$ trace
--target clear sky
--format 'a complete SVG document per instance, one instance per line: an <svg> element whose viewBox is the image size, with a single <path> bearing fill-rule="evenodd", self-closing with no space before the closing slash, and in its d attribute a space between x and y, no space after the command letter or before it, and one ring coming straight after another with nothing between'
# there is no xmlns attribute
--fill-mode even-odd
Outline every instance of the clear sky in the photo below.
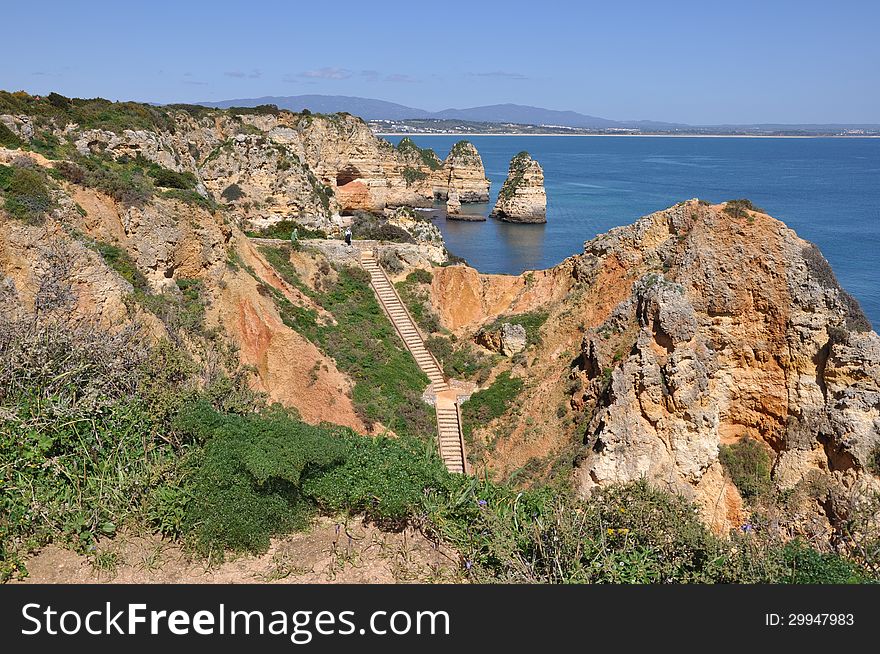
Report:
<svg viewBox="0 0 880 654"><path fill-rule="evenodd" d="M880 0L793 1L775 0L592 2L444 0L437 2L351 2L340 0L215 2L210 1L32 1L3 3L5 57L0 68L0 88L45 93L53 89L67 96L178 102L318 93L373 97L431 110L508 102L571 110L618 120L647 119L690 123L823 122L880 122Z"/></svg>

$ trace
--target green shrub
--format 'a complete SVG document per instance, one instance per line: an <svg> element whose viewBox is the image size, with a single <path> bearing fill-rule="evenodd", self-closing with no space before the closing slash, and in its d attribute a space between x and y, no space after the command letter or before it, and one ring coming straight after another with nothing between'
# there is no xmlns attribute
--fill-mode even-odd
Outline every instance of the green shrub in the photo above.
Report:
<svg viewBox="0 0 880 654"><path fill-rule="evenodd" d="M76 157L72 162L60 162L55 168L69 182L93 188L106 194L122 204L133 206L140 206L152 197L153 187L141 166L129 159L114 160L108 157L86 156L88 157Z"/></svg>
<svg viewBox="0 0 880 654"><path fill-rule="evenodd" d="M868 470L874 474L880 476L880 444L874 446L869 455L867 465Z"/></svg>
<svg viewBox="0 0 880 654"><path fill-rule="evenodd" d="M13 149L21 147L23 141L3 123L0 121L0 145Z"/></svg>
<svg viewBox="0 0 880 654"><path fill-rule="evenodd" d="M245 195L241 188L238 184L234 183L226 187L221 194L221 198L231 203L236 201L245 196Z"/></svg>
<svg viewBox="0 0 880 654"><path fill-rule="evenodd" d="M516 398L523 388L523 383L521 379L511 377L509 372L504 372L499 374L490 386L473 394L468 401L464 402L461 406L465 435L470 437L475 426L486 425L491 421L505 414L511 403Z"/></svg>
<svg viewBox="0 0 880 654"><path fill-rule="evenodd" d="M106 263L128 282L132 285L135 291L139 291L145 293L149 291L149 285L147 279L141 272L127 251L117 246L96 240L95 247Z"/></svg>
<svg viewBox="0 0 880 654"><path fill-rule="evenodd" d="M400 435L423 437L434 433L434 417L420 397L429 380L400 342L396 332L377 302L366 272L362 268L345 267L338 270L337 280L331 287L319 293L306 288L290 264L284 248L260 248L278 274L290 284L301 289L335 318L336 325L319 323L315 310L293 305L281 294L266 288L275 300L285 324L315 344L355 381L352 399L360 417L369 425L379 422Z"/></svg>
<svg viewBox="0 0 880 654"><path fill-rule="evenodd" d="M527 345L535 345L541 342L540 329L549 317L548 312L536 311L532 312L502 316L498 318L484 328L487 331L499 331L503 323L508 323L520 325L526 330Z"/></svg>
<svg viewBox="0 0 880 654"><path fill-rule="evenodd" d="M409 137L403 137L396 147L398 152L408 158L415 158L421 164L426 166L432 170L437 170L442 166L442 162L432 148L421 148L414 143Z"/></svg>
<svg viewBox="0 0 880 654"><path fill-rule="evenodd" d="M430 271L422 269L415 269L407 275L406 282L412 284L423 284L428 285L432 283L433 275Z"/></svg>
<svg viewBox="0 0 880 654"><path fill-rule="evenodd" d="M326 511L334 512L363 513L370 519L388 526L401 527L412 516L420 511L426 490L444 489L449 475L434 453L417 441L349 436L345 443L347 450L344 462L326 473L309 479L304 485L304 491Z"/></svg>
<svg viewBox="0 0 880 654"><path fill-rule="evenodd" d="M430 283L432 276L430 272L420 269L410 273L405 280L399 282L395 285L401 299L420 328L427 334L433 334L442 330L439 318L430 304L429 293L425 286Z"/></svg>
<svg viewBox="0 0 880 654"><path fill-rule="evenodd" d="M205 197L194 190L188 189L184 190L180 189L170 189L163 192L161 196L171 199L176 199L191 205L199 207L212 212L217 209L216 203L210 198Z"/></svg>
<svg viewBox="0 0 880 654"><path fill-rule="evenodd" d="M58 127L62 127L71 122L78 123L82 129L102 129L118 133L128 129L141 129L174 132L174 120L165 109L147 104L132 102L113 102L100 98L88 99L68 98L54 93L44 97L34 96L21 92L0 91L0 114L25 114L35 119L38 124L54 123Z"/></svg>
<svg viewBox="0 0 880 654"><path fill-rule="evenodd" d="M25 221L31 224L40 224L44 218L52 203L44 173L36 169L13 166L0 174L0 188L5 196L5 209L14 217Z"/></svg>
<svg viewBox="0 0 880 654"><path fill-rule="evenodd" d="M64 157L65 149L61 145L60 139L48 130L43 132L39 132L32 137L28 144L28 149L38 153L50 159L60 159Z"/></svg>
<svg viewBox="0 0 880 654"><path fill-rule="evenodd" d="M407 186L411 186L417 182L427 178L427 173L415 168L407 166L403 169L402 174L403 177Z"/></svg>
<svg viewBox="0 0 880 654"><path fill-rule="evenodd" d="M305 425L280 410L260 416L232 416L219 414L204 404L196 404L180 413L175 424L177 430L206 443L197 460L188 491L191 497L187 503L185 524L199 550L205 553L222 553L226 549L239 551L262 552L267 549L271 537L306 528L315 509L314 502L302 492L302 482L306 478L343 461L345 442L337 436L343 431Z"/></svg>
<svg viewBox="0 0 880 654"><path fill-rule="evenodd" d="M310 228L295 220L286 219L257 231L250 231L245 233L249 236L257 238L278 239L289 240L294 229L297 229L298 239L327 239L327 234L323 230Z"/></svg>
<svg viewBox="0 0 880 654"><path fill-rule="evenodd" d="M771 460L764 446L748 436L732 445L722 445L719 454L720 461L743 497L750 500L765 493L771 488Z"/></svg>
<svg viewBox="0 0 880 654"><path fill-rule="evenodd" d="M798 584L848 584L861 583L866 580L866 575L864 570L854 563L836 554L826 553L821 553L798 540L787 543L782 550L783 559L786 566L785 577L781 580L785 583Z"/></svg>
<svg viewBox="0 0 880 654"><path fill-rule="evenodd" d="M395 225L389 224L387 220L366 212L358 212L354 215L351 227L353 238L364 240L374 240L390 242L415 243L414 238L405 230Z"/></svg>
<svg viewBox="0 0 880 654"><path fill-rule="evenodd" d="M440 364L446 376L451 378L472 380L479 384L483 383L489 375L494 362L493 357L487 356L474 350L469 343L462 343L456 348L450 338L440 335L432 335L426 339L426 346Z"/></svg>
<svg viewBox="0 0 880 654"><path fill-rule="evenodd" d="M734 218L741 218L748 217L748 212L751 211L759 213L766 213L766 211L761 208L756 206L748 199L738 199L726 201L723 211Z"/></svg>
<svg viewBox="0 0 880 654"><path fill-rule="evenodd" d="M149 176L153 178L155 185L160 187L185 190L195 188L198 182L195 176L190 172L176 172L162 167L157 164L151 164L147 169Z"/></svg>

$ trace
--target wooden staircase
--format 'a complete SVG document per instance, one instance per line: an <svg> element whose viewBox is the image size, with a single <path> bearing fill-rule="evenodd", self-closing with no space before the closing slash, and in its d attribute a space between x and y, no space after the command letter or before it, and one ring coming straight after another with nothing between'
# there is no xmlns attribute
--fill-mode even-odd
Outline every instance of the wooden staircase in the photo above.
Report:
<svg viewBox="0 0 880 654"><path fill-rule="evenodd" d="M450 472L469 473L461 428L461 417L456 395L446 379L438 362L427 348L420 332L393 285L377 261L375 253L371 250L363 250L360 255L361 263L370 276L371 284L381 306L420 368L428 376L436 396L435 406L438 431L438 446L441 457Z"/></svg>

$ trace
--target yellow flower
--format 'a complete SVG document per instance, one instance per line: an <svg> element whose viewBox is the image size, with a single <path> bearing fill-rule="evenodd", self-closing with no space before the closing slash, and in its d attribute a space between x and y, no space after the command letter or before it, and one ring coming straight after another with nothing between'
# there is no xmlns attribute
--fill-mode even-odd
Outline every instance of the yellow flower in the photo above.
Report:
<svg viewBox="0 0 880 654"><path fill-rule="evenodd" d="M607 531L609 535L613 535L615 531L614 529L610 528L608 528Z"/></svg>

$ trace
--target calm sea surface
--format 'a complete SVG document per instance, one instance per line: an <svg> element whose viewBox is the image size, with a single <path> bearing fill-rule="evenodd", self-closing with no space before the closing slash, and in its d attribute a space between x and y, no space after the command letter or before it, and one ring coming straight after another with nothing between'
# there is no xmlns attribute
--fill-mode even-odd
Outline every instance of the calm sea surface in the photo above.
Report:
<svg viewBox="0 0 880 654"><path fill-rule="evenodd" d="M598 234L685 199L696 197L716 202L745 196L794 229L801 237L816 243L831 263L842 285L858 298L875 327L880 327L880 282L877 277L880 260L880 139L842 138L783 139L778 138L569 137L490 136L469 138L480 151L491 185L492 204L505 178L510 157L524 149L543 165L548 202L547 225L509 225L492 219L484 223L447 222L441 210L434 213L450 250L483 272L518 274L524 270L546 268L582 251L583 243ZM432 147L442 159L459 136L416 136L412 138L422 147ZM464 205L464 211L487 214L492 205ZM396 144L400 137L385 137Z"/></svg>

